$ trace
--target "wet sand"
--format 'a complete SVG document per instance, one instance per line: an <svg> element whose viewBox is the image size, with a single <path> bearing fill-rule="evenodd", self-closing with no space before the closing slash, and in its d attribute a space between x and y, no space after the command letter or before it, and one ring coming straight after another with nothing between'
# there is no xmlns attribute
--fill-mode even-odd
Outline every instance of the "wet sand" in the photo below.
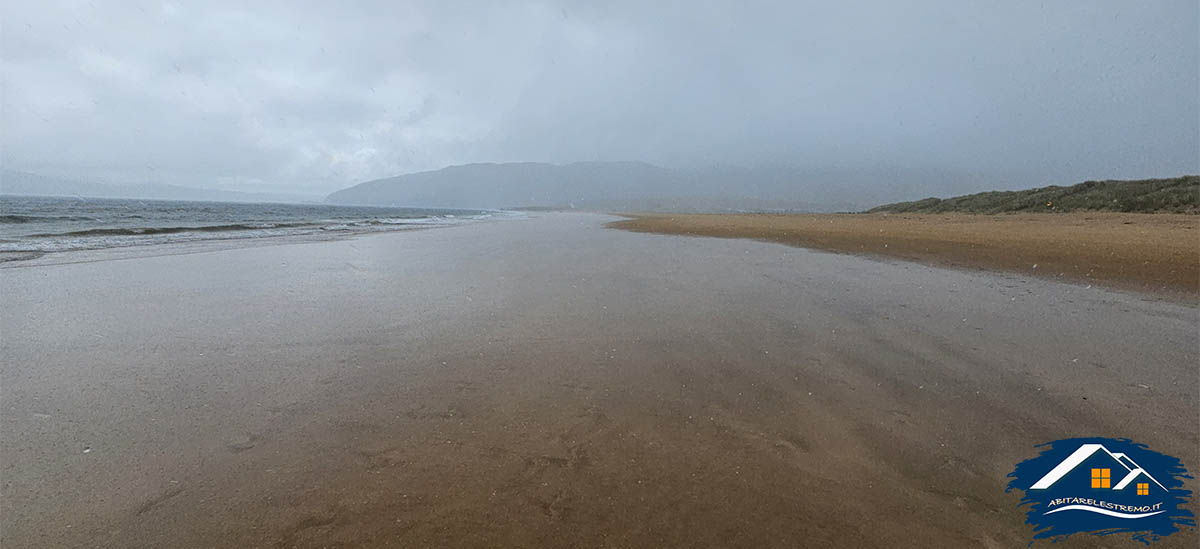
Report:
<svg viewBox="0 0 1200 549"><path fill-rule="evenodd" d="M0 268L0 474L0 543L4 548L58 546L819 546L1025 546L1030 536L1006 479L1014 464L1035 454L1034 445L1071 436L1130 436L1199 470L1200 311L1193 305L1056 281L826 253L750 240L690 238L604 229L613 216L535 213L533 219L364 236L354 239L80 263ZM1061 547L1136 544L1112 537L1072 539ZM1196 532L1182 532L1155 546L1195 547Z"/></svg>
<svg viewBox="0 0 1200 549"><path fill-rule="evenodd" d="M814 249L892 257L938 265L1005 271L1044 278L1068 280L1167 295L1195 302L1200 301L1200 216L1183 214L1132 214L1093 212L1057 214L1015 214L995 215L931 214L636 214L613 224L614 228L655 233L759 239Z"/></svg>

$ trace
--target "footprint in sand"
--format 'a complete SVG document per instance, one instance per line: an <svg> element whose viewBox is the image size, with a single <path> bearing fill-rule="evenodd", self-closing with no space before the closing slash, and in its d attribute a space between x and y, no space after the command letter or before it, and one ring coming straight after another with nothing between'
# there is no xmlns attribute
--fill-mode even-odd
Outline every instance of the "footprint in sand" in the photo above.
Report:
<svg viewBox="0 0 1200 549"><path fill-rule="evenodd" d="M249 434L230 441L226 446L232 453L239 453L250 449L258 445L258 444L262 439L259 435Z"/></svg>

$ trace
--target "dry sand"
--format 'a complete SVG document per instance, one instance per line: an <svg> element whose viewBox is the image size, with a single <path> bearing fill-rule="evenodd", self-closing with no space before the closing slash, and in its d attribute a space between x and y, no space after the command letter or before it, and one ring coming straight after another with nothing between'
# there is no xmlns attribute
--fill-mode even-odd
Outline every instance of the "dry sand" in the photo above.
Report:
<svg viewBox="0 0 1200 549"><path fill-rule="evenodd" d="M1057 278L1172 295L1194 302L1200 299L1200 216L1181 214L1129 214L1088 212L1064 214L974 215L960 214L823 214L801 215L756 214L637 214L611 225L625 230L703 236L752 238L823 250L887 256L947 266L1000 270L1049 278Z"/></svg>
<svg viewBox="0 0 1200 549"><path fill-rule="evenodd" d="M817 252L749 240L689 238L606 230L607 216L538 214L532 219L368 236L347 240L93 262L0 268L1 544L6 548L58 546L789 546L1022 547L1030 540L1016 494L1004 493L1008 472L1044 441L1073 436L1127 436L1198 468L1198 310L1193 306L1067 283ZM1134 543L1114 537L1072 539L1064 547ZM1162 540L1163 547L1196 547L1195 531Z"/></svg>

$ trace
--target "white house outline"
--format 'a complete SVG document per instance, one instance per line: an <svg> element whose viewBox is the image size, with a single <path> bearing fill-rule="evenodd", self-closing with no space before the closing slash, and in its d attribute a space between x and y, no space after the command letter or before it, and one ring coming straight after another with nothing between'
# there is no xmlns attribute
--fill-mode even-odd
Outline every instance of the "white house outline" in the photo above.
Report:
<svg viewBox="0 0 1200 549"><path fill-rule="evenodd" d="M1122 490L1139 475L1144 475L1166 492L1166 488L1125 454L1111 452L1101 444L1084 444L1033 485L1030 489L1047 489L1099 450L1103 450L1115 461L1127 469L1127 473L1117 485L1110 489L1114 490Z"/></svg>

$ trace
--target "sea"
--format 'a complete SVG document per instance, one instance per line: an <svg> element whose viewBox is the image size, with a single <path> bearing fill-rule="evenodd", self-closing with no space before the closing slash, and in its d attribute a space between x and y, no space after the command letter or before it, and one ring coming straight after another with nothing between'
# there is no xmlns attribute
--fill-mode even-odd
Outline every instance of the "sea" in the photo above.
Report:
<svg viewBox="0 0 1200 549"><path fill-rule="evenodd" d="M490 218L518 216L515 212L484 210L464 210L310 204L246 203L0 195L0 262L35 258L50 253L204 241L298 237L328 237L466 223Z"/></svg>

